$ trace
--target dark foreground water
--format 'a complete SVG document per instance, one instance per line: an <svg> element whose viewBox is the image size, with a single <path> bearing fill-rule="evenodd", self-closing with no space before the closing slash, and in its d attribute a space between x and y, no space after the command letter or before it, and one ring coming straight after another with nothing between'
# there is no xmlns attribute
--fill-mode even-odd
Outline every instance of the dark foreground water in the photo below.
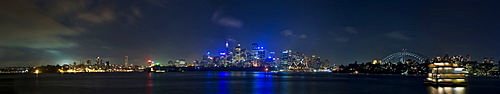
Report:
<svg viewBox="0 0 500 94"><path fill-rule="evenodd" d="M496 94L500 93L500 78L494 77L469 77L469 86L461 87L438 87L424 86L422 81L426 77L420 76L382 75L341 74L327 73L283 73L230 71L226 72L216 71L207 71L205 72L189 72L181 73L177 72L165 73L93 73L67 74L55 74L47 73L38 75L34 74L0 75L0 94L103 94L202 94L207 93L214 94L246 94L250 93L257 94L268 94L272 93L285 94L350 94L354 93L383 94L448 94L476 93L487 94Z"/></svg>

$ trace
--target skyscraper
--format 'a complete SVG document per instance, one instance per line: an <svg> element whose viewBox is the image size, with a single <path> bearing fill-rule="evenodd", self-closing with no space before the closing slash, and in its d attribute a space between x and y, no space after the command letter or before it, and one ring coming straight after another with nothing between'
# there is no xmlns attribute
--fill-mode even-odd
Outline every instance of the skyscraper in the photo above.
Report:
<svg viewBox="0 0 500 94"><path fill-rule="evenodd" d="M100 61L99 63L100 59L100 57L96 57L95 61L96 59L95 64L98 65L99 65Z"/></svg>
<svg viewBox="0 0 500 94"><path fill-rule="evenodd" d="M253 43L252 45L252 49L250 55L252 60L253 59L257 59L258 57L258 52L259 48L257 43Z"/></svg>
<svg viewBox="0 0 500 94"><path fill-rule="evenodd" d="M123 66L128 66L128 56L125 56L125 65Z"/></svg>
<svg viewBox="0 0 500 94"><path fill-rule="evenodd" d="M238 43L236 47L234 49L234 54L233 52L234 58L233 57L232 62L238 63L242 63L245 59L243 50L242 49L240 44Z"/></svg>
<svg viewBox="0 0 500 94"><path fill-rule="evenodd" d="M258 58L261 59L265 59L265 51L264 47L258 47Z"/></svg>

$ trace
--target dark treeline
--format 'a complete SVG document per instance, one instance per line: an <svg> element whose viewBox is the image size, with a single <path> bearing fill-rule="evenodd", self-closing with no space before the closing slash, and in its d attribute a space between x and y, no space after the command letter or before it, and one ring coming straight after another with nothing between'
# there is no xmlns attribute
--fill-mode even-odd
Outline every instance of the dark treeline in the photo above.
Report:
<svg viewBox="0 0 500 94"><path fill-rule="evenodd" d="M404 62L392 63L391 62L383 64L379 63L375 63L370 62L358 64L357 62L345 65L341 65L337 67L335 72L342 73L357 73L380 74L427 74L429 69L428 65L435 62L444 62L455 63L459 65L460 67L464 67L468 71L471 76L500 76L500 72L498 70L499 65L500 61L495 63L493 58L486 58L481 62L467 60L463 60L457 59L450 57L445 57L443 58L437 57L431 60L426 60L422 63L417 62L409 59Z"/></svg>
<svg viewBox="0 0 500 94"><path fill-rule="evenodd" d="M345 65L340 65L337 70L336 72L341 73L361 73L380 74L399 74L403 73L412 74L426 74L428 69L428 64L429 66L430 62L426 61L426 63L418 64L420 63L411 60L407 60L403 63L399 62L395 64L389 62L384 64L378 63L373 64L372 62L363 63L359 64L356 62L351 64Z"/></svg>

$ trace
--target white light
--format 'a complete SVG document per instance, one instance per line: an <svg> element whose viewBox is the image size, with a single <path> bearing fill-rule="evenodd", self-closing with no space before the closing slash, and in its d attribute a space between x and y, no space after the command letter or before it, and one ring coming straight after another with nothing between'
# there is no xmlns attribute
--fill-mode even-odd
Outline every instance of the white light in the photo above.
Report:
<svg viewBox="0 0 500 94"><path fill-rule="evenodd" d="M461 71L465 68L455 68L454 71Z"/></svg>

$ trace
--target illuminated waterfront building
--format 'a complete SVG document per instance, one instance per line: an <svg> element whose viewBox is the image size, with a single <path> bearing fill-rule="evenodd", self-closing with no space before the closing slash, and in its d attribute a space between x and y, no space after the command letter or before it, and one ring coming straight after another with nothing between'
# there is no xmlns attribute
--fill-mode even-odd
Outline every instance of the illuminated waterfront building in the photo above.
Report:
<svg viewBox="0 0 500 94"><path fill-rule="evenodd" d="M489 59L487 58L483 58L482 64L483 63L484 64L485 63L489 63Z"/></svg>
<svg viewBox="0 0 500 94"><path fill-rule="evenodd" d="M490 59L486 58L483 58L483 63L482 61L483 64L486 63L494 64L495 62L494 58L488 58Z"/></svg>
<svg viewBox="0 0 500 94"><path fill-rule="evenodd" d="M87 67L89 65L91 65L91 60L87 60L86 63Z"/></svg>
<svg viewBox="0 0 500 94"><path fill-rule="evenodd" d="M246 67L279 67L277 66L286 67L295 66L295 69L300 68L301 69L308 68L309 64L314 65L314 68L325 67L330 65L324 63L326 62L322 62L320 58L315 56L307 55L298 52L292 53L292 50L287 50L283 52L281 57L274 52L269 52L269 56L266 56L266 51L265 47L260 46L256 43L252 43L251 50L247 52L240 43L239 43L230 49L229 50L230 46L227 40L225 44L226 51L222 51L215 55L211 55L210 52L203 56L202 60L200 64L201 66L210 67L229 67L233 66Z"/></svg>
<svg viewBox="0 0 500 94"><path fill-rule="evenodd" d="M291 57L290 53L291 55L291 50L286 50L281 53L280 63L280 67L286 67L290 66Z"/></svg>
<svg viewBox="0 0 500 94"><path fill-rule="evenodd" d="M292 52L292 50L287 50L282 52L282 57L280 59L281 67L287 69L297 69L301 70L304 69L308 69L308 63L313 61L312 57L304 54L302 53L296 52Z"/></svg>
<svg viewBox="0 0 500 94"><path fill-rule="evenodd" d="M128 65L128 56L125 56L125 62L124 66L127 67Z"/></svg>
<svg viewBox="0 0 500 94"><path fill-rule="evenodd" d="M372 64L375 64L382 63L381 60L374 60L373 59Z"/></svg>
<svg viewBox="0 0 500 94"><path fill-rule="evenodd" d="M186 67L187 65L186 61L182 59L180 59L176 60L176 62L174 64L174 66L179 67Z"/></svg>
<svg viewBox="0 0 500 94"><path fill-rule="evenodd" d="M275 58L275 52L270 52L270 53L269 57L274 58Z"/></svg>
<svg viewBox="0 0 500 94"><path fill-rule="evenodd" d="M495 63L495 59L494 58L490 58L489 61L489 63L494 64Z"/></svg>
<svg viewBox="0 0 500 94"><path fill-rule="evenodd" d="M246 56L245 49L242 49L240 44L238 43L236 47L234 49L234 53L232 54L234 58L233 57L232 62L234 62L236 66L237 65L241 65L245 60Z"/></svg>
<svg viewBox="0 0 500 94"><path fill-rule="evenodd" d="M258 47L258 54L257 52L258 59L262 59L261 60L265 59L265 51L264 47Z"/></svg>
<svg viewBox="0 0 500 94"><path fill-rule="evenodd" d="M210 66L212 61L212 57L210 56L211 52L207 52L204 56L203 54L202 63L202 65L205 66ZM173 66L173 62L172 65L170 66Z"/></svg>
<svg viewBox="0 0 500 94"><path fill-rule="evenodd" d="M168 61L167 64L167 66L174 66L174 62L172 61Z"/></svg>
<svg viewBox="0 0 500 94"><path fill-rule="evenodd" d="M258 56L259 48L257 43L253 43L252 45L252 49L250 55L250 57L253 59L251 60L255 59L258 59Z"/></svg>
<svg viewBox="0 0 500 94"><path fill-rule="evenodd" d="M467 61L471 61L471 56L468 54L467 53L466 60Z"/></svg>
<svg viewBox="0 0 500 94"><path fill-rule="evenodd" d="M100 61L100 57L96 57L95 62L96 66L97 65L101 62L98 61Z"/></svg>

